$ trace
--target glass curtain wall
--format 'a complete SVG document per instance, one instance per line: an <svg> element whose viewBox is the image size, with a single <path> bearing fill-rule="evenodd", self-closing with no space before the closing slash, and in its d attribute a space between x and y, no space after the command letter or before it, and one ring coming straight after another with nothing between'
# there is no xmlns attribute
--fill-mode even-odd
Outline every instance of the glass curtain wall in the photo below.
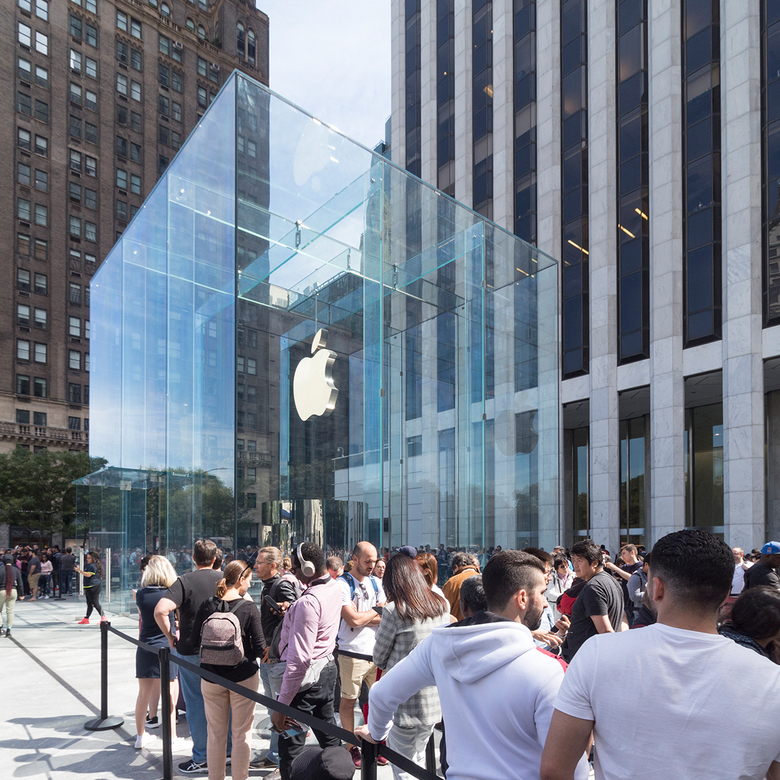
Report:
<svg viewBox="0 0 780 780"><path fill-rule="evenodd" d="M724 497L723 486L724 464L724 441L722 403L717 403L686 410L685 452L686 508L686 526L704 528L723 537Z"/></svg>
<svg viewBox="0 0 780 780"><path fill-rule="evenodd" d="M761 7L762 39L762 123L763 159L762 164L764 277L764 316L766 325L774 325L780 322L780 4L771 0L762 0Z"/></svg>
<svg viewBox="0 0 780 780"><path fill-rule="evenodd" d="M497 545L554 544L558 538L558 393L557 268L553 260L243 76L234 73L93 280L93 426L90 455L107 459L106 468L80 480L89 490L89 527L95 545L120 550L123 592L136 584L138 555L161 551L185 571L194 539L207 535L235 555L271 542L285 548L308 538L339 554L366 538L382 549L404 543L481 550Z"/></svg>

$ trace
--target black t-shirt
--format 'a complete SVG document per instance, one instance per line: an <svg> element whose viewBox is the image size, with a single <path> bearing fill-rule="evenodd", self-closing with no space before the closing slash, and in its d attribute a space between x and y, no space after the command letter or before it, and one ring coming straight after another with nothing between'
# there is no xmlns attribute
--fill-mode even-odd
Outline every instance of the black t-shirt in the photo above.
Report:
<svg viewBox="0 0 780 780"><path fill-rule="evenodd" d="M261 656L265 645L262 633L260 615L253 601L242 599L243 604L235 608L234 613L240 622L244 652L244 659L235 666L231 667L222 665L202 664L203 668L233 682L240 682L253 676L259 670L255 660ZM195 652L199 652L200 636L203 623L209 615L217 611L222 599L213 596L201 604L196 615L193 626L193 634L196 638L195 643L196 647ZM227 602L232 606L234 602Z"/></svg>
<svg viewBox="0 0 780 780"><path fill-rule="evenodd" d="M74 571L74 568L76 560L75 556L71 554L66 553L60 556L60 569L65 572L70 571Z"/></svg>
<svg viewBox="0 0 780 780"><path fill-rule="evenodd" d="M193 626L197 612L202 603L215 595L216 586L223 576L221 571L210 569L200 569L184 574L169 588L165 596L174 602L180 611L180 637L176 646L177 651L183 655L192 655L198 653L199 645L199 634L193 636Z"/></svg>
<svg viewBox="0 0 780 780"><path fill-rule="evenodd" d="M563 657L568 663L585 641L598 632L590 616L607 615L614 630L620 630L623 613L623 595L621 587L610 574L601 571L588 580L574 604L571 617L571 624L562 648Z"/></svg>
<svg viewBox="0 0 780 780"><path fill-rule="evenodd" d="M97 566L93 563L89 563L84 566L83 571L93 573L93 576L89 577L84 577L84 581L83 585L85 588L92 587L98 587L103 583L97 573Z"/></svg>
<svg viewBox="0 0 780 780"><path fill-rule="evenodd" d="M294 584L280 575L277 575L271 579L263 581L263 587L261 599L260 612L263 633L266 643L270 644L277 625L282 621L284 616L275 614L265 602L264 597L269 594L278 604L287 601L291 604L297 599L297 595Z"/></svg>
<svg viewBox="0 0 780 780"><path fill-rule="evenodd" d="M744 578L744 589L759 586L770 586L776 588L780 588L780 578L775 570L761 562L757 562L745 571Z"/></svg>

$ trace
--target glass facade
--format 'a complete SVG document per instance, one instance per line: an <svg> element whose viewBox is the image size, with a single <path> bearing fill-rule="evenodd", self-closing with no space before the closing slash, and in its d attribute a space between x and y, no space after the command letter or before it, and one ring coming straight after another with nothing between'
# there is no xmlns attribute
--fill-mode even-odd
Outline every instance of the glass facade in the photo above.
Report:
<svg viewBox="0 0 780 780"><path fill-rule="evenodd" d="M683 90L684 132L683 182L684 250L684 343L686 347L721 338L722 275L721 270L721 153L720 130L720 12L718 0L683 0Z"/></svg>
<svg viewBox="0 0 780 780"><path fill-rule="evenodd" d="M764 316L766 325L776 325L780 320L780 4L774 0L762 0L762 130L763 151L762 172L763 202L764 300Z"/></svg>
<svg viewBox="0 0 780 780"><path fill-rule="evenodd" d="M472 36L473 108L473 208L487 218L492 218L493 200L493 17L492 0L476 0L473 4Z"/></svg>
<svg viewBox="0 0 780 780"><path fill-rule="evenodd" d="M561 103L562 125L561 141L562 163L562 242L563 276L562 284L563 378L589 373L589 232L588 141L587 0L565 0L561 4Z"/></svg>
<svg viewBox="0 0 780 780"><path fill-rule="evenodd" d="M421 176L421 19L420 0L405 0L405 44L406 74L405 79L406 119L406 169L417 176Z"/></svg>
<svg viewBox="0 0 780 780"><path fill-rule="evenodd" d="M455 196L455 68L454 0L436 0L437 26L437 187L451 197Z"/></svg>
<svg viewBox="0 0 780 780"><path fill-rule="evenodd" d="M618 224L618 296L619 300L618 341L619 361L623 363L649 357L649 236L648 93L647 0L617 0L617 84Z"/></svg>
<svg viewBox="0 0 780 780"><path fill-rule="evenodd" d="M479 549L495 545L539 544L550 548L559 538L557 267L555 261L374 153L354 143L241 74L233 74L95 276L92 285L92 412L90 454L105 459L108 466L80 481L89 490L82 497L93 546L112 549L120 564L122 594L136 584L137 572L128 562L133 551L165 553L190 548L197 537L210 536L228 550L271 543L285 547L308 538L337 553L366 538L382 549L403 542ZM518 384L516 360L523 359L522 382Z"/></svg>

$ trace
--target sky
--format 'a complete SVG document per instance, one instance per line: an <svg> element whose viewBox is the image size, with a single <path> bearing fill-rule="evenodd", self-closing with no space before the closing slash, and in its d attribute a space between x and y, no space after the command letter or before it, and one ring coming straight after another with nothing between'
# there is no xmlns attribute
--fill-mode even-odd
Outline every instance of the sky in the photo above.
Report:
<svg viewBox="0 0 780 780"><path fill-rule="evenodd" d="M391 110L390 0L257 0L257 7L270 17L270 46L269 87L327 124L333 125L348 136L371 148L384 138L384 127Z"/></svg>

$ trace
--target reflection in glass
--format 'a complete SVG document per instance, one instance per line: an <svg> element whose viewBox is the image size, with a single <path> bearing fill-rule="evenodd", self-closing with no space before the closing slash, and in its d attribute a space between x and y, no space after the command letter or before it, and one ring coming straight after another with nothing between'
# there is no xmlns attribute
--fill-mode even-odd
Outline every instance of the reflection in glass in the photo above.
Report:
<svg viewBox="0 0 780 780"><path fill-rule="evenodd" d="M647 532L645 525L647 495L646 490L646 432L649 419L649 414L641 417L620 421L620 504L621 522L620 539L621 543L645 544Z"/></svg>
<svg viewBox="0 0 780 780"><path fill-rule="evenodd" d="M685 470L686 488L686 527L702 527L715 533L723 534L723 508L724 443L722 403L686 410L686 466Z"/></svg>

